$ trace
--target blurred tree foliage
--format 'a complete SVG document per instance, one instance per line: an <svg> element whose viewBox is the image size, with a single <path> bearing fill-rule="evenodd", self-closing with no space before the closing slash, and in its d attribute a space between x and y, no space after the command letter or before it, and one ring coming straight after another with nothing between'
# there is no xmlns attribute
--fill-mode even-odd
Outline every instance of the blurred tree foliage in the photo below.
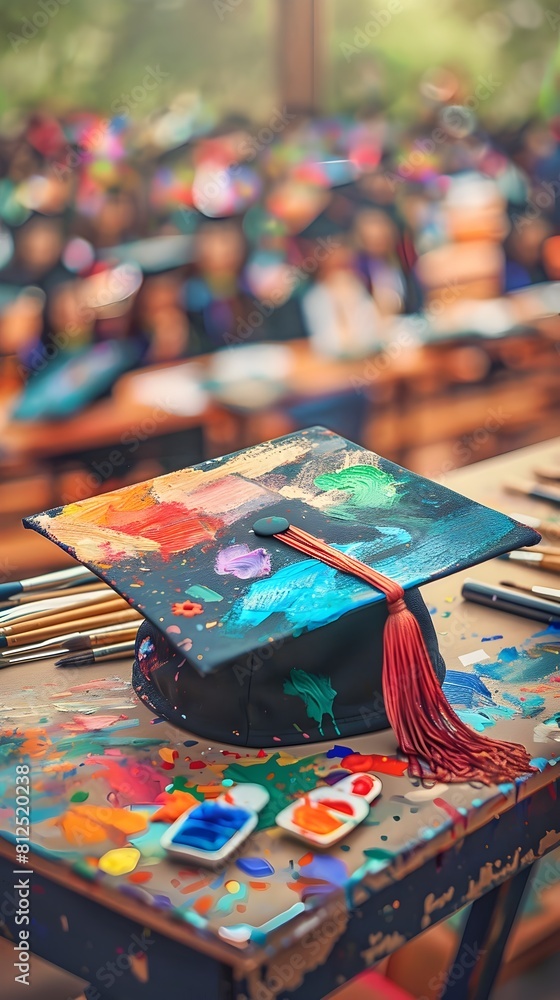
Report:
<svg viewBox="0 0 560 1000"><path fill-rule="evenodd" d="M109 114L134 87L140 87L147 67L159 73L159 84L131 107L133 115L143 116L183 91L197 91L217 112L242 111L264 121L279 101L275 90L276 18L279 0L9 0L0 0L0 114L41 105L57 111L86 106ZM367 101L388 104L399 114L411 118L418 110L418 84L438 66L448 66L462 78L464 96L474 95L480 77L491 77L497 84L476 110L487 121L521 118L536 108L539 90L560 38L560 0L321 0L326 54L326 105L330 110L353 109Z"/></svg>
<svg viewBox="0 0 560 1000"><path fill-rule="evenodd" d="M491 124L525 118L537 108L541 88L560 40L560 0L343 0L326 0L329 46L328 60L332 69L329 79L328 102L330 107L343 105L352 108L368 97L372 103L390 103L398 113L410 118L418 109L418 84L438 67L446 66L460 76L464 98L476 104L476 90L481 78L491 83L488 96L478 101L477 114Z"/></svg>
<svg viewBox="0 0 560 1000"><path fill-rule="evenodd" d="M58 111L74 107L89 107L106 113L135 87L140 87L147 67L159 71L162 80L132 112L140 116L161 105L180 92L196 90L220 111L248 111L265 118L274 103L273 57L274 31L274 3L261 0L15 0L0 0L0 114L8 109L45 106Z"/></svg>

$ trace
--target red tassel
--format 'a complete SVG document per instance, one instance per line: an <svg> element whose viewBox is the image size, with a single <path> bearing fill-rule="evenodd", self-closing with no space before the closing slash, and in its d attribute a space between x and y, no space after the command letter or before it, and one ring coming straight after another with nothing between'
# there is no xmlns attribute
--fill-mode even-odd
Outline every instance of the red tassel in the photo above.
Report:
<svg viewBox="0 0 560 1000"><path fill-rule="evenodd" d="M445 783L477 781L489 784L511 781L536 769L531 766L529 753L523 745L490 739L474 731L462 722L449 704L437 680L419 624L404 602L404 591L399 584L356 559L330 546L299 528L291 526L274 537L306 555L320 560L335 569L356 576L385 594L389 613L385 627L382 684L386 712L402 753L408 757L410 775L417 777L429 777ZM429 776L423 771L423 761L429 769Z"/></svg>

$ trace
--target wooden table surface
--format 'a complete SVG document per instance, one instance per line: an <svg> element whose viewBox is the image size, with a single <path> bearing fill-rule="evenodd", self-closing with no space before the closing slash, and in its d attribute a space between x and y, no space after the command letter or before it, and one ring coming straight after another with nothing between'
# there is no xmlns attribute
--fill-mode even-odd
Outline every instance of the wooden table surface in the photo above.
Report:
<svg viewBox="0 0 560 1000"><path fill-rule="evenodd" d="M560 714L560 633L530 620L465 603L459 598L463 576L496 582L509 578L523 584L559 585L559 578L496 560L422 588L448 669L479 675L489 694L459 708L470 723L494 736L526 744L539 769L517 786L452 785L429 789L403 775L391 730L350 739L351 750L374 755L372 769L383 781L383 791L365 823L342 844L324 853L311 851L276 828L272 817L285 801L340 770L340 756L332 741L287 750L230 748L201 740L152 717L135 699L130 686L130 662L123 661L63 672L49 662L6 669L2 675L0 761L0 850L8 873L14 859L14 766L24 760L31 766L33 878L38 888L32 904L38 916L34 950L95 982L96 940L111 931L113 939L103 938L103 949L115 951L124 928L147 928L159 945L145 955L155 970L161 949L180 942L185 966L202 995L271 1000L275 997L316 1000L362 968L381 959L427 927L506 880L560 843L560 811L556 794L560 781L560 730L541 726ZM159 846L160 826L153 824L129 840L141 854L134 871L120 875L104 874L97 860L128 841L119 829L118 808L151 813L156 795L171 782L200 794L226 778L265 783L272 796L272 806L236 861L214 873L167 859ZM560 464L560 439L445 475L444 484L501 510L554 515L553 507L505 494L500 485L511 478L527 478L535 464ZM135 997L140 973L128 970L103 997ZM97 840L78 817L84 805L104 807L104 823ZM253 878L236 862L248 856L268 862L268 874ZM474 669L459 657L481 657Z"/></svg>

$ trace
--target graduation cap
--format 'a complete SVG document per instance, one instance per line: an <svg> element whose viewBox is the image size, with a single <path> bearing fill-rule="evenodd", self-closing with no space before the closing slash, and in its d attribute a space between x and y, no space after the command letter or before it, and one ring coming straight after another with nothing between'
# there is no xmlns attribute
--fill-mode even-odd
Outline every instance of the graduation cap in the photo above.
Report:
<svg viewBox="0 0 560 1000"><path fill-rule="evenodd" d="M450 708L440 686L445 672L430 616L416 587L424 582L445 576L519 546L535 544L541 536L512 519L412 473L336 435L315 427L142 483L26 518L23 523L52 539L104 579L147 618L138 633L133 681L138 696L157 714L208 739L257 747L345 738L391 725L412 774L447 781L509 781L532 770L525 747L489 739L466 726Z"/></svg>

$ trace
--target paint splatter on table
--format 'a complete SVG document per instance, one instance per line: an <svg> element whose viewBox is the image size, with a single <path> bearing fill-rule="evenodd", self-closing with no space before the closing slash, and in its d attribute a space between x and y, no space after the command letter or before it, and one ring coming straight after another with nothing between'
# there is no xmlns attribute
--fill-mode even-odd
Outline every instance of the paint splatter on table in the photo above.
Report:
<svg viewBox="0 0 560 1000"><path fill-rule="evenodd" d="M390 731L313 748L257 750L208 744L151 717L135 699L124 670L118 676L104 677L100 667L71 678L43 666L41 688L17 686L1 708L0 769L0 833L9 840L14 836L13 811L9 805L14 795L15 764L28 762L32 779L32 850L99 884L107 894L122 893L238 947L263 944L269 933L334 892L343 891L350 908L363 880L389 875L400 860L438 850L486 816L523 796L522 788L430 785L408 778ZM448 658L447 696L468 723L527 743L542 769L560 771L560 685L559 681L560 633L541 630L512 645L497 637L485 642L486 657L465 668L457 656ZM159 844L161 833L177 814L194 801L211 799L240 781L263 783L272 796L242 854L219 873L169 860ZM315 853L275 828L274 815L291 800L319 784L332 785L347 773L369 769L383 780L383 796L373 804L368 819L345 842L326 853ZM446 618L433 608L436 624L458 621L460 650L475 650L483 635L464 622L473 609L441 602ZM36 666L24 678L30 682Z"/></svg>

